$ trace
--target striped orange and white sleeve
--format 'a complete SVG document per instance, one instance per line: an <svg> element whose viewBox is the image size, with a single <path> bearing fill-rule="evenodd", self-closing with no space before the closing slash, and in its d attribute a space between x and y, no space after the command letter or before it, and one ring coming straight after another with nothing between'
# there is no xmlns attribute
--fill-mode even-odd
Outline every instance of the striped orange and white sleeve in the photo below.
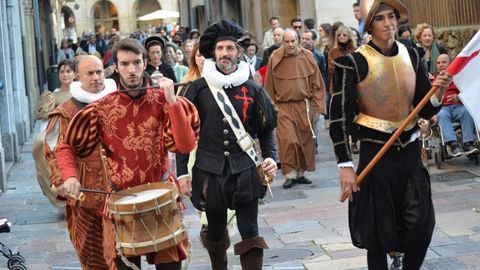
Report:
<svg viewBox="0 0 480 270"><path fill-rule="evenodd" d="M64 181L70 177L78 177L77 162L77 157L82 158L89 156L94 151L96 146L100 142L98 123L98 117L95 110L95 107L91 106L87 106L86 108L78 112L70 122L67 128L64 138L63 143L59 145L58 149L56 150L57 162L61 172L62 180Z"/></svg>
<svg viewBox="0 0 480 270"><path fill-rule="evenodd" d="M68 125L68 120L59 113L54 113L49 116L49 121L45 133L46 133L43 144L44 155L50 167L51 172L50 177L51 183L57 186L63 183L61 179L60 171L57 162L57 158L55 154L56 150L63 140L63 135Z"/></svg>

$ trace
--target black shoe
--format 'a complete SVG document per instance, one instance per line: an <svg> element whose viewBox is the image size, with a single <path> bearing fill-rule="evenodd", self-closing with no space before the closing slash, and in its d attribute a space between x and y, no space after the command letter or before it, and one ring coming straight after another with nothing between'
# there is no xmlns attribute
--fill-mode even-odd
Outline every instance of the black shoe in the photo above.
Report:
<svg viewBox="0 0 480 270"><path fill-rule="evenodd" d="M462 152L459 144L455 141L453 141L453 142L446 143L449 144L452 157L458 157L462 155Z"/></svg>
<svg viewBox="0 0 480 270"><path fill-rule="evenodd" d="M480 151L474 146L473 142L467 142L465 143L464 144L464 152L467 156L473 154L477 153Z"/></svg>
<svg viewBox="0 0 480 270"><path fill-rule="evenodd" d="M312 181L307 178L304 176L301 177L295 180L295 183L302 184L312 184Z"/></svg>
<svg viewBox="0 0 480 270"><path fill-rule="evenodd" d="M0 219L0 233L5 233L10 232L10 228L12 224L7 220L9 219L4 218L2 219Z"/></svg>
<svg viewBox="0 0 480 270"><path fill-rule="evenodd" d="M283 186L284 189L288 189L293 187L294 183L294 180L296 179L288 178L287 178L284 183Z"/></svg>

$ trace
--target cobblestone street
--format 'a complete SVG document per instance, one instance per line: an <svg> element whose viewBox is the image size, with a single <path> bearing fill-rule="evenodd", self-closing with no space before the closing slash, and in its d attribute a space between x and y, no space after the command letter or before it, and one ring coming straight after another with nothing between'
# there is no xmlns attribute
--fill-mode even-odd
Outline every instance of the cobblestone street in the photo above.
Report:
<svg viewBox="0 0 480 270"><path fill-rule="evenodd" d="M313 181L313 185L297 185L288 191L282 188L283 181L280 176L272 187L274 197L265 199L259 210L260 235L264 236L271 249L265 251L264 269L366 269L366 252L354 247L350 242L347 218L347 204L338 203L338 174L330 141L327 132L322 128L316 171L308 175ZM0 241L11 248L18 249L26 259L28 268L33 270L60 269L81 269L69 240L62 210L54 208L42 194L36 180L30 142L22 147L21 162L13 165L7 182L8 190L0 196L0 217L8 217L13 224L11 233L0 234ZM437 170L431 160L432 185L437 223L435 233L422 269L480 269L480 213L473 209L480 209L480 167L463 157L445 162L445 169ZM188 269L197 270L205 270L210 268L207 252L201 245L199 239L200 220L195 210L189 203L185 218L192 243L192 255ZM238 232L232 231L232 245L229 250L229 269L240 269L239 258L233 255L233 244L240 240ZM7 263L4 257L0 262L1 269ZM145 264L144 269L155 269Z"/></svg>

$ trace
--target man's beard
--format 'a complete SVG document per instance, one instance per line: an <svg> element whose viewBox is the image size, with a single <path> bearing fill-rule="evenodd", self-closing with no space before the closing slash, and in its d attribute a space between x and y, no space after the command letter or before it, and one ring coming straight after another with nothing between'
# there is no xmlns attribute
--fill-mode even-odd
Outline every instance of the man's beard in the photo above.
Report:
<svg viewBox="0 0 480 270"><path fill-rule="evenodd" d="M313 45L312 47L309 43L303 42L302 45L302 47L308 50L313 50Z"/></svg>
<svg viewBox="0 0 480 270"><path fill-rule="evenodd" d="M216 64L219 69L223 72L227 72L229 73L235 70L237 65L238 58L233 58L233 59L228 57L224 57L217 60L216 59ZM222 63L222 59L223 60L225 59L229 60L229 63L227 64Z"/></svg>
<svg viewBox="0 0 480 270"><path fill-rule="evenodd" d="M128 80L125 80L122 76L120 79L123 85L128 88L131 89L133 89L141 86L142 82L143 81L139 78L137 82L133 83L128 82Z"/></svg>

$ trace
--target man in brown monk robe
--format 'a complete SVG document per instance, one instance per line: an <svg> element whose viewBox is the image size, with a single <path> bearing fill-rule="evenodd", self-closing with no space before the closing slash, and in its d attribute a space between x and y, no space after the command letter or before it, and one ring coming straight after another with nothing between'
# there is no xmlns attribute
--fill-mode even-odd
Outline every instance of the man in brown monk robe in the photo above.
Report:
<svg viewBox="0 0 480 270"><path fill-rule="evenodd" d="M281 47L272 54L269 60L265 83L265 87L278 108L277 133L282 174L286 179L283 185L284 189L290 188L295 184L312 184L311 180L304 176L304 171L315 171L315 135L313 129L313 113L325 113L325 88L322 77L315 59L310 51L300 47L297 33L291 29L287 29L284 34Z"/></svg>

